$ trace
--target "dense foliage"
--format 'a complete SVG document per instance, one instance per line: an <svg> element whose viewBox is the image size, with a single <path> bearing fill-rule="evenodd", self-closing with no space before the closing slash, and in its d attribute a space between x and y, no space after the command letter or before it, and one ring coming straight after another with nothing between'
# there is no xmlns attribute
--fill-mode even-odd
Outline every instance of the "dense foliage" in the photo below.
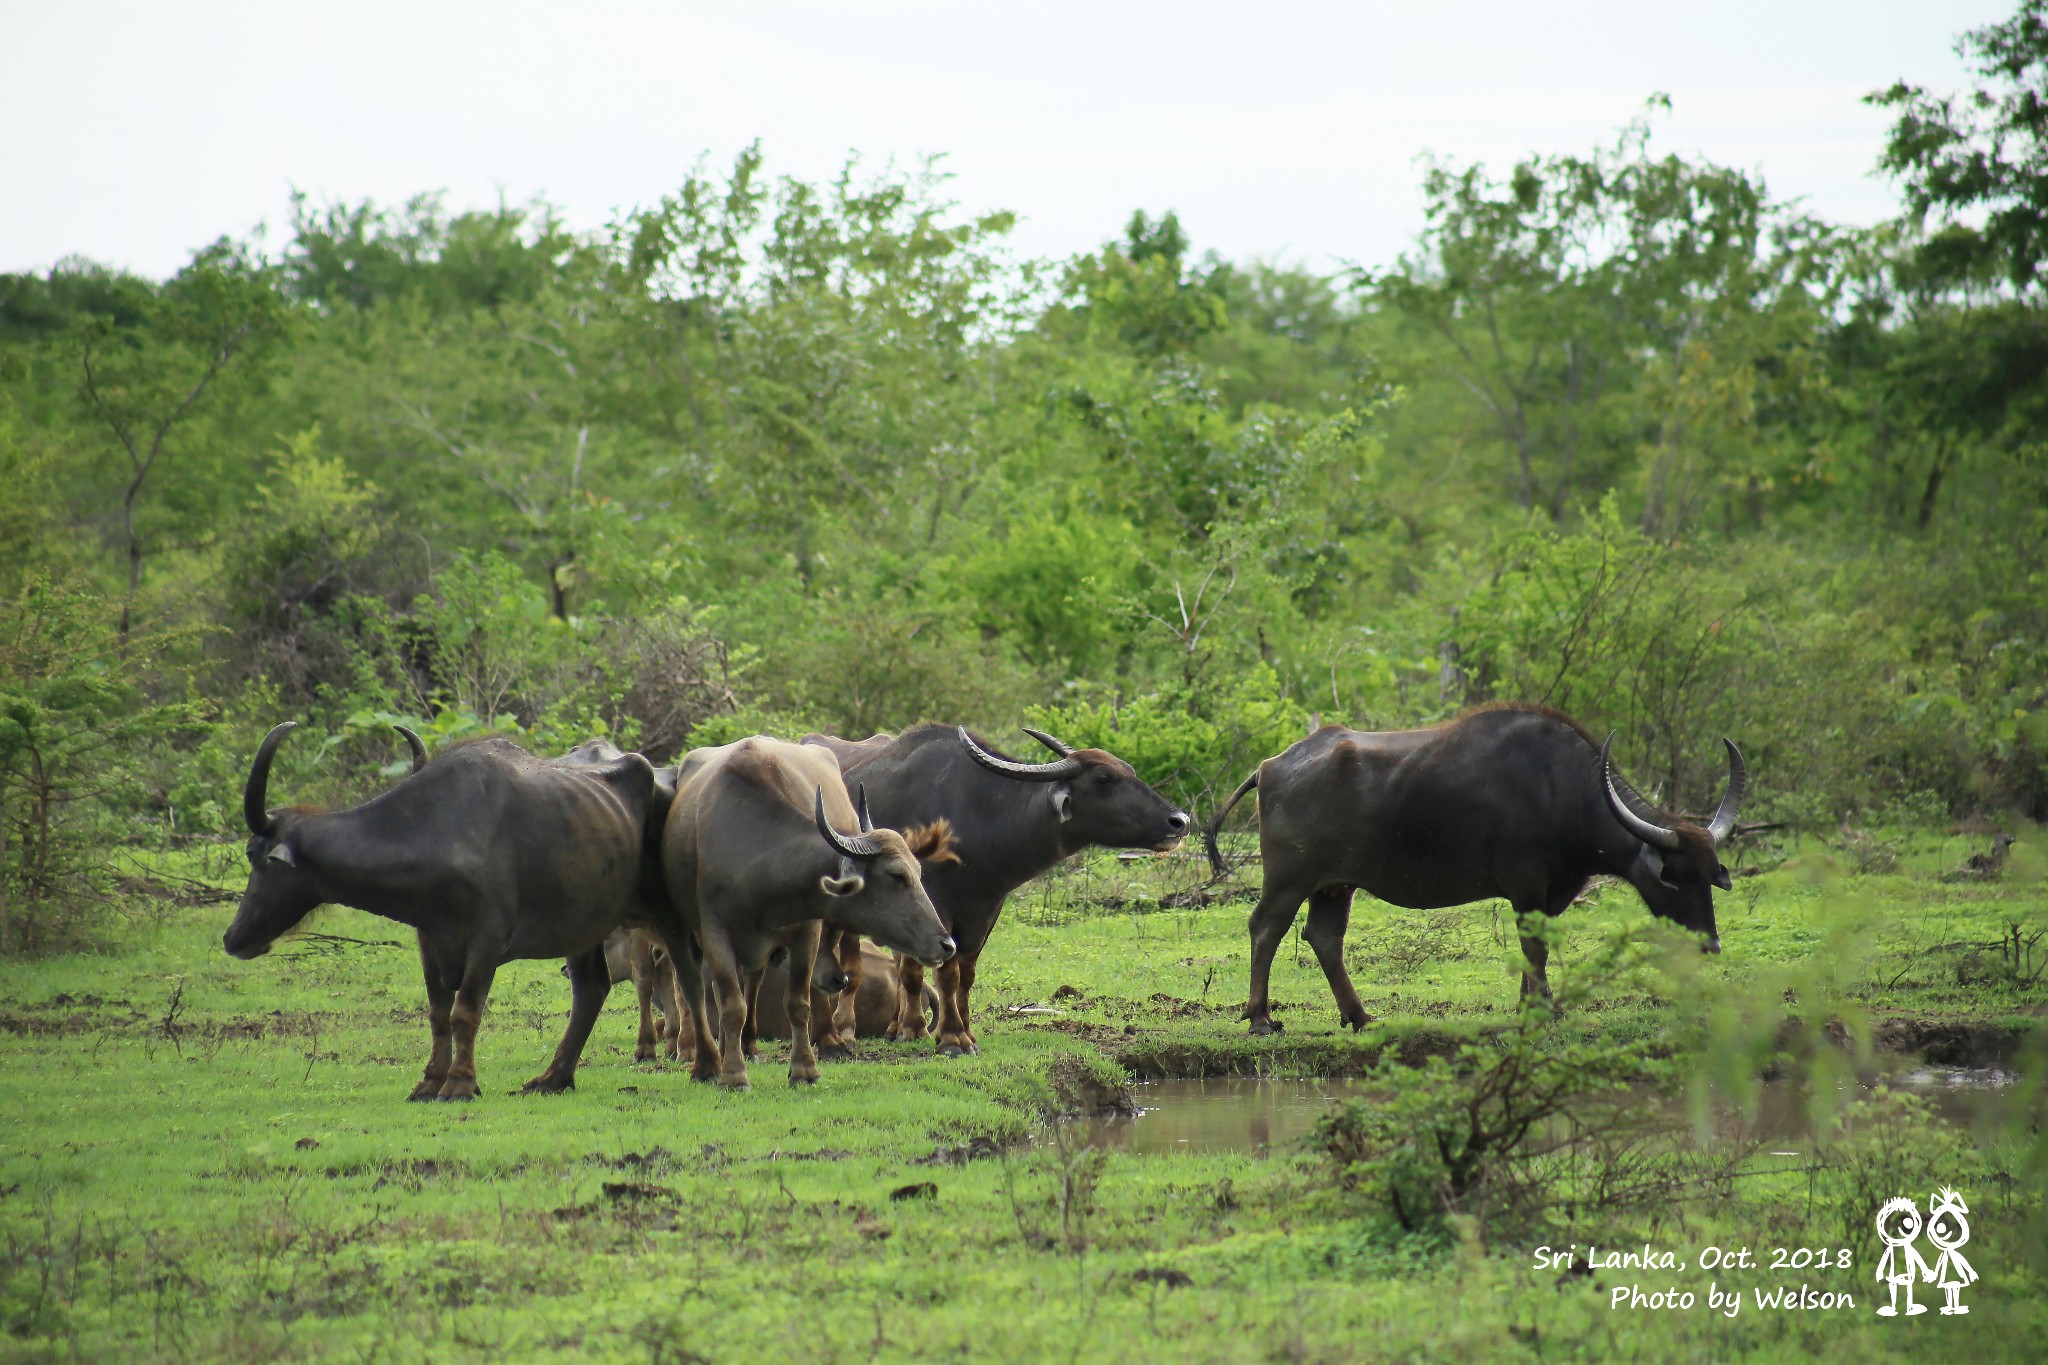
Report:
<svg viewBox="0 0 2048 1365"><path fill-rule="evenodd" d="M1491 697L1549 701L1622 738L1624 763L1682 805L1712 800L1724 732L1742 741L1758 779L1755 810L1822 829L1866 809L2048 815L2048 299L2040 286L2044 5L2027 0L2012 20L1961 40L1980 80L1955 96L1902 86L1874 97L1898 119L1883 161L1909 207L1902 221L1859 232L1801 215L1748 173L1656 150L1647 119L1588 155L1427 169L1416 248L1387 269L1335 275L1199 256L1177 218L1136 213L1118 240L1070 262L1017 261L1004 247L1009 215L964 216L932 173L847 171L830 185L769 178L757 150L596 231L576 231L544 203L451 214L430 194L400 207L297 201L281 247L223 240L162 282L75 261L0 282L0 819L7 911L49 894L37 852L232 828L242 762L269 723L295 716L328 738L286 751L279 788L338 797L393 763L392 718L440 739L498 726L553 746L601 732L659 755L752 730L868 732L931 716L1011 734L1025 719L1117 749L1202 811L1317 714L1375 728L1425 723Z"/></svg>

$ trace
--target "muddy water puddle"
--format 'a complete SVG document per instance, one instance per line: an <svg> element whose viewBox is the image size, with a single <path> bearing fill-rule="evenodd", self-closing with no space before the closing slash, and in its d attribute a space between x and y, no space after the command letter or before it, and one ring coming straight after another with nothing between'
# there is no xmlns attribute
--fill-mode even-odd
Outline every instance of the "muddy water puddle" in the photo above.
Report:
<svg viewBox="0 0 2048 1365"><path fill-rule="evenodd" d="M1335 1101L1371 1095L1369 1084L1357 1078L1287 1079L1222 1077L1158 1081L1131 1086L1137 1114L1075 1119L1061 1124L1060 1139L1143 1156L1184 1152L1263 1152L1287 1150L1304 1138ZM2015 1076L1999 1069L1920 1067L1842 1087L1834 1108L1868 1096L1878 1083L1923 1097L1936 1116L1965 1128L2002 1119L2013 1097ZM1811 1110L1808 1094L1792 1082L1764 1081L1752 1116L1733 1104L1714 1105L1712 1123L1716 1141L1761 1142L1775 1156L1799 1156L1811 1151ZM1644 1095L1639 1101L1661 1112L1659 1126L1682 1134L1692 1128L1687 1106Z"/></svg>

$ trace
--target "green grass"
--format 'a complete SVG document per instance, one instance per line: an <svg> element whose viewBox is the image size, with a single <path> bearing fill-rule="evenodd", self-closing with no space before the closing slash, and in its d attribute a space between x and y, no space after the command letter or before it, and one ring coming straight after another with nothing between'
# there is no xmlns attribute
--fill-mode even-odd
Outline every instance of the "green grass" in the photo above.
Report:
<svg viewBox="0 0 2048 1365"><path fill-rule="evenodd" d="M976 1001L982 1056L946 1062L919 1046L874 1043L801 1093L779 1084L781 1047L768 1044L752 1094L727 1095L670 1067L632 1064L629 993L614 995L573 1094L549 1099L513 1094L548 1058L568 997L554 964L518 964L500 974L478 1049L484 1099L470 1106L404 1104L427 1044L415 955L394 925L338 910L313 927L386 947L302 941L252 965L230 961L217 944L231 906L188 907L110 924L102 950L0 965L0 1358L488 1360L551 1355L604 1360L1169 1360L1925 1358L1937 1333L1986 1360L2030 1358L2048 1323L2040 1267L2019 1252L2039 1227L2037 1194L1973 1206L1979 1271L1971 1319L1877 1320L1868 1269L1798 1277L1858 1295L1853 1313L1610 1310L1606 1290L1633 1277L1705 1289L1710 1275L1570 1278L1533 1267L1528 1243L1443 1245L1400 1238L1307 1153L1092 1157L1032 1136L1046 1116L1093 1100L1137 1070L1353 1071L1390 1038L1450 1037L1506 1018L1515 996L1513 926L1487 906L1428 916L1359 901L1349 942L1354 975L1385 1031L1342 1035L1314 959L1291 938L1275 966L1278 1039L1245 1035L1245 902L1156 910L1186 868L1102 857L1021 893L985 956ZM1829 876L1815 853L1722 897L1723 956L1698 968L1757 991L1834 988L1873 1017L1968 1026L1986 1039L2017 1038L2042 1008L2043 988L1998 980L1969 944L2048 922L2048 896L2035 881L1951 886L1920 865L1885 876ZM1817 1235L1809 1177L1767 1174L1625 1230L1665 1246L1798 1244ZM1629 989L1566 1021L1581 1030L1650 1038L1675 1004ZM1552 978L1572 971L1576 946L1648 918L1625 888L1574 909ZM2011 1143L1985 1155L1989 1171L2016 1169ZM1135 1272L1180 1271L1186 1287Z"/></svg>

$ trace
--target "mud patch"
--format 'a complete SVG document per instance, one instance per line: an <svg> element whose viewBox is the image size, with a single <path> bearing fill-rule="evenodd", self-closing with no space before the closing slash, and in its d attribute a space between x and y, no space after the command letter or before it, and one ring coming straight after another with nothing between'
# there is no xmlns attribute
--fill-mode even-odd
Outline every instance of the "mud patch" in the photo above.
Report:
<svg viewBox="0 0 2048 1365"><path fill-rule="evenodd" d="M599 1166L615 1170L649 1174L673 1172L681 1169L683 1159L663 1147L655 1146L644 1153L628 1152L615 1156L593 1154L584 1158L585 1164Z"/></svg>
<svg viewBox="0 0 2048 1365"><path fill-rule="evenodd" d="M966 1143L955 1147L939 1147L926 1156L913 1159L909 1164L919 1166L963 1166L972 1161L999 1157L1005 1149L993 1139L985 1136L977 1136Z"/></svg>
<svg viewBox="0 0 2048 1365"><path fill-rule="evenodd" d="M1466 1040L1464 1034L1417 1028L1395 1035L1367 1033L1356 1040L1345 1037L1276 1036L1199 1042L1149 1040L1142 1037L1121 1039L1111 1054L1138 1082L1215 1077L1272 1075L1282 1073L1313 1076L1348 1077L1364 1074L1389 1053L1402 1065L1419 1066L1430 1057L1451 1058Z"/></svg>
<svg viewBox="0 0 2048 1365"><path fill-rule="evenodd" d="M1983 1021L1920 1020L1895 1018L1878 1021L1873 1038L1877 1051L1912 1055L1931 1065L1954 1067L1987 1067L2008 1065L2022 1053L2028 1040L2029 1031L2023 1025Z"/></svg>
<svg viewBox="0 0 2048 1365"><path fill-rule="evenodd" d="M1068 1055L1055 1059L1047 1075L1061 1113L1072 1115L1100 1115L1135 1114L1137 1110L1127 1084L1120 1078L1113 1079L1101 1074L1096 1064L1083 1057Z"/></svg>

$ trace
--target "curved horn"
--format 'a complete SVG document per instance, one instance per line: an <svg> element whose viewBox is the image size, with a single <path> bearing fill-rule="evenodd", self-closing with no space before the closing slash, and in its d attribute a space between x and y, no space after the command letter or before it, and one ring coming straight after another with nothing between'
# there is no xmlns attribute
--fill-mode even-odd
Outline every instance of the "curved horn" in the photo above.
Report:
<svg viewBox="0 0 2048 1365"><path fill-rule="evenodd" d="M864 782L857 785L857 808L859 828L863 834L872 832L875 827L866 796Z"/></svg>
<svg viewBox="0 0 2048 1365"><path fill-rule="evenodd" d="M1676 850L1682 845L1675 832L1638 816L1621 797L1616 789L1610 754L1615 735L1611 732L1601 749L1600 759L1603 791L1609 808L1621 825L1633 835L1644 842L1666 850Z"/></svg>
<svg viewBox="0 0 2048 1365"><path fill-rule="evenodd" d="M412 758L412 772L416 773L427 764L428 758L426 748L418 735L406 726L395 724L391 727L404 737L409 747Z"/></svg>
<svg viewBox="0 0 2048 1365"><path fill-rule="evenodd" d="M869 836L848 837L835 830L827 818L821 785L816 790L815 821L818 829L829 844L842 856L864 860L874 858L883 852L883 844Z"/></svg>
<svg viewBox="0 0 2048 1365"><path fill-rule="evenodd" d="M275 752L287 733L296 727L296 722L286 721L275 726L260 744L245 788L244 809L245 819L252 833L259 836L267 836L273 831L274 823L269 817L266 797L269 771Z"/></svg>
<svg viewBox="0 0 2048 1365"><path fill-rule="evenodd" d="M991 771L1020 780L1045 782L1068 779L1079 774L1085 767L1084 761L1069 755L1049 764L1027 764L1001 758L989 752L977 743L963 725L958 730L959 737L975 761Z"/></svg>
<svg viewBox="0 0 2048 1365"><path fill-rule="evenodd" d="M1718 807L1708 826L1708 831L1718 846L1732 833L1746 796L1747 779L1746 764L1732 740L1722 737L1728 754L1729 772L1728 783Z"/></svg>
<svg viewBox="0 0 2048 1365"><path fill-rule="evenodd" d="M1021 727L1023 732L1056 754L1062 757L1070 756L1075 752L1074 748L1048 733L1029 727Z"/></svg>

